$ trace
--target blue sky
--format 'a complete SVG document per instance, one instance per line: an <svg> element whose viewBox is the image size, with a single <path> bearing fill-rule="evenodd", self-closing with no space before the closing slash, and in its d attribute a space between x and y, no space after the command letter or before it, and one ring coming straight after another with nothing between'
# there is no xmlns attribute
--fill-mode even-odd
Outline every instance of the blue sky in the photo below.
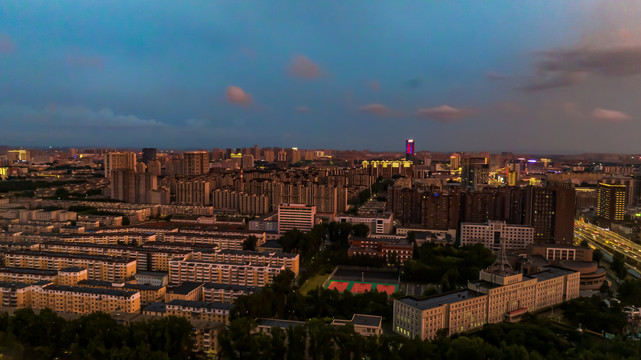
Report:
<svg viewBox="0 0 641 360"><path fill-rule="evenodd" d="M418 150L446 151L461 150L576 152L637 152L640 108L641 39L638 22L641 7L627 2L586 1L296 1L4 1L0 7L0 144L34 146L144 146L167 147L295 146L309 148L401 150L406 137L415 137Z"/></svg>

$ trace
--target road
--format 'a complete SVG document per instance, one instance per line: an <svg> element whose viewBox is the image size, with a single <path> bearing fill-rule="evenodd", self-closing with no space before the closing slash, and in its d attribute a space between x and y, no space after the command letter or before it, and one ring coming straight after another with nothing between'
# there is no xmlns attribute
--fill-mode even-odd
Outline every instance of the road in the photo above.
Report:
<svg viewBox="0 0 641 360"><path fill-rule="evenodd" d="M640 267L641 269L641 246L616 233L579 220L575 220L575 236L579 241L586 240L593 248L601 249L610 261L612 255L616 252L623 254L625 258L626 265L628 265L630 274L638 278L641 276Z"/></svg>

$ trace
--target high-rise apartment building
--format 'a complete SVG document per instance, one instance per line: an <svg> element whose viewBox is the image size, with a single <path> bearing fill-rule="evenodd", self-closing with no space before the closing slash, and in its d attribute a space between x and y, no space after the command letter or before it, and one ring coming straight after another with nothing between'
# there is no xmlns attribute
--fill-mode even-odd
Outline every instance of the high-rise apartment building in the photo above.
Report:
<svg viewBox="0 0 641 360"><path fill-rule="evenodd" d="M112 170L129 170L136 171L136 154L133 152L111 152L104 155L104 163L105 177L110 178L112 175Z"/></svg>
<svg viewBox="0 0 641 360"><path fill-rule="evenodd" d="M205 151L190 151L184 153L183 164L183 175L196 175L207 174L209 171L209 153Z"/></svg>
<svg viewBox="0 0 641 360"><path fill-rule="evenodd" d="M461 155L457 153L453 153L450 157L450 170L452 171L456 171L460 168L461 164Z"/></svg>
<svg viewBox="0 0 641 360"><path fill-rule="evenodd" d="M142 151L142 163L147 164L151 161L152 161L156 160L157 150L156 148L143 148Z"/></svg>
<svg viewBox="0 0 641 360"><path fill-rule="evenodd" d="M278 230L279 234L285 233L287 231L295 228L301 231L310 231L314 225L314 219L316 212L316 206L312 206L303 204L281 204L278 208Z"/></svg>
<svg viewBox="0 0 641 360"><path fill-rule="evenodd" d="M611 221L620 221L624 220L626 200L626 185L618 185L599 183L597 190L597 215L603 219Z"/></svg>
<svg viewBox="0 0 641 360"><path fill-rule="evenodd" d="M477 190L481 185L488 184L489 178L489 166L487 163L487 159L483 157L465 157L462 162L461 181L462 185L470 189Z"/></svg>

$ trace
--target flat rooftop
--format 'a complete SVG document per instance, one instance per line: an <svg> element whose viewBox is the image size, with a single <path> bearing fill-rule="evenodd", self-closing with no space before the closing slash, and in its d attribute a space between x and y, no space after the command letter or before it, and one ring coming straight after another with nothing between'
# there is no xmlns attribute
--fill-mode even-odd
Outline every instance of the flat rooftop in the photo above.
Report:
<svg viewBox="0 0 641 360"><path fill-rule="evenodd" d="M447 294L443 294L427 298L422 300L418 300L411 297L406 297L397 300L405 304L418 309L422 311L425 310L442 306L443 305L450 304L478 297L484 295L470 290L463 290Z"/></svg>
<svg viewBox="0 0 641 360"><path fill-rule="evenodd" d="M358 314L354 314L353 318L352 319L352 323L355 325L373 327L380 327L382 323L382 317L380 316L370 315Z"/></svg>
<svg viewBox="0 0 641 360"><path fill-rule="evenodd" d="M47 290L58 291L81 293L101 295L115 296L122 297L130 297L139 292L135 291L119 290L111 289L95 288L76 286L50 285L43 288Z"/></svg>
<svg viewBox="0 0 641 360"><path fill-rule="evenodd" d="M202 301L182 300L175 299L166 304L167 307L172 306L187 307L203 309L221 310L225 310L229 311L233 306L233 304L218 302L206 302Z"/></svg>

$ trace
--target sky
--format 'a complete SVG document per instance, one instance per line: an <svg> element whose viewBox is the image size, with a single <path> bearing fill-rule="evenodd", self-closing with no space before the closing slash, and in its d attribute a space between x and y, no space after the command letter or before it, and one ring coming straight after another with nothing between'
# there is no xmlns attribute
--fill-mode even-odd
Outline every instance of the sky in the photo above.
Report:
<svg viewBox="0 0 641 360"><path fill-rule="evenodd" d="M640 153L641 119L641 3L630 1L537 1L533 0L453 1L224 1L127 1L3 0L0 4L0 144L15 146L71 146L189 148L283 146L402 152L406 138L415 138L417 150L444 151L494 151L569 153L593 152Z"/></svg>

